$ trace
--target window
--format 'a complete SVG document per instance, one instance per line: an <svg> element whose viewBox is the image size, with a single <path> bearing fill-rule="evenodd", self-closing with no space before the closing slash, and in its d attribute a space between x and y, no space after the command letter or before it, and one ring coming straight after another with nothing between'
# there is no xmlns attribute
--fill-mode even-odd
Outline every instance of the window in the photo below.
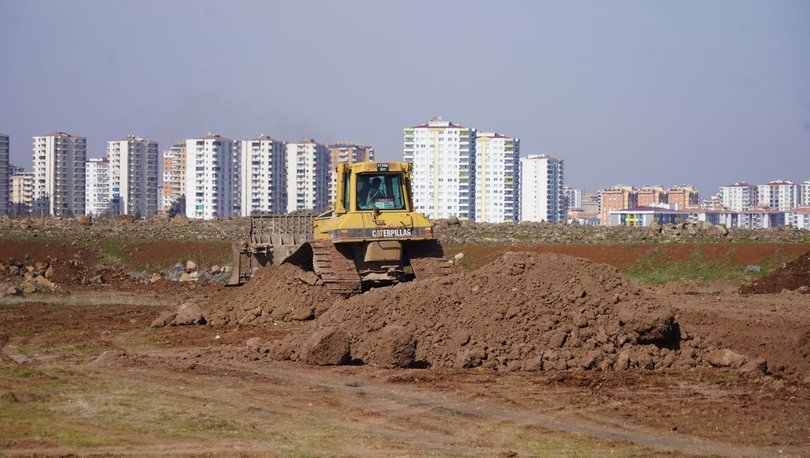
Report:
<svg viewBox="0 0 810 458"><path fill-rule="evenodd" d="M357 206L358 210L370 210L376 207L382 210L400 210L405 208L405 203L402 191L402 175L399 173L371 173L367 174L360 174L357 178Z"/></svg>

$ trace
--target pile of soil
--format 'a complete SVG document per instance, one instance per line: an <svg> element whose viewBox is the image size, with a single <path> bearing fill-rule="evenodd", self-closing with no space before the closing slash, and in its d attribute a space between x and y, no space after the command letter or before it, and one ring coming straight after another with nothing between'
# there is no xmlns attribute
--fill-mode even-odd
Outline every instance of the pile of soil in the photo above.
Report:
<svg viewBox="0 0 810 458"><path fill-rule="evenodd" d="M298 267L286 264L279 266L269 266L260 270L245 284L237 288L227 288L214 296L205 316L209 323L216 325L238 324L242 325L270 323L274 321L303 321L312 319L323 314L336 299L325 287L317 285L317 279L313 273L303 271Z"/></svg>
<svg viewBox="0 0 810 458"><path fill-rule="evenodd" d="M783 265L772 273L766 276L740 288L740 292L744 294L758 294L779 293L785 289L794 291L802 287L810 288L810 251L796 259Z"/></svg>
<svg viewBox="0 0 810 458"><path fill-rule="evenodd" d="M672 310L648 298L612 267L569 256L547 253L509 252L476 271L375 289L349 299L337 301L316 320L308 323L282 340L263 349L271 359L303 361L312 364L338 364L354 361L385 367L434 367L457 368L481 367L498 370L624 369L633 367L651 369L707 365L700 339L682 338ZM288 293L282 287L278 292L292 299L305 289ZM294 272L290 272L289 287L297 282ZM271 278L281 281L274 272Z"/></svg>

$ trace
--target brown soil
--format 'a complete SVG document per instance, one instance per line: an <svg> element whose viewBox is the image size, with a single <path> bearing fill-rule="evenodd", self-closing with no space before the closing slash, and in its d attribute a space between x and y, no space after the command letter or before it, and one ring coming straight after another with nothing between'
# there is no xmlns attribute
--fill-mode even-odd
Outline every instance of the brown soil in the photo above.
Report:
<svg viewBox="0 0 810 458"><path fill-rule="evenodd" d="M795 260L785 263L778 269L766 276L740 288L740 291L745 294L753 294L776 293L780 292L785 289L793 291L803 287L810 288L810 252L806 252Z"/></svg>
<svg viewBox="0 0 810 458"><path fill-rule="evenodd" d="M450 256L464 252L464 257L460 262L461 266L470 269L478 268L507 252L515 250L562 254L584 258L595 262L609 264L621 270L633 265L641 259L655 258L678 262L687 261L696 256L726 265L741 267L753 264L760 264L779 259L792 259L810 250L810 244L769 244L765 243L735 244L703 243L684 243L656 244L644 243L575 245L571 244L522 244L489 243L472 245L451 245L444 248Z"/></svg>

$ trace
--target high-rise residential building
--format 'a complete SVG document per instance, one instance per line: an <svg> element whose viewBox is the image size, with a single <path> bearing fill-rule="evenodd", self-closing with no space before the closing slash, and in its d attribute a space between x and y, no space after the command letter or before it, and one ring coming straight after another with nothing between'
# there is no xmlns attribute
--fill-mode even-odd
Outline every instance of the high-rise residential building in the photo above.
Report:
<svg viewBox="0 0 810 458"><path fill-rule="evenodd" d="M615 211L633 208L638 206L638 193L636 189L627 185L617 185L599 191L600 213L600 225L609 225L610 211Z"/></svg>
<svg viewBox="0 0 810 458"><path fill-rule="evenodd" d="M110 194L109 161L105 158L91 158L86 161L86 188L85 192L86 200L85 206L86 214L92 216L96 217L104 215L112 216L110 209Z"/></svg>
<svg viewBox="0 0 810 458"><path fill-rule="evenodd" d="M265 213L282 213L286 211L286 178L285 143L267 136L262 135L251 140L245 140L241 142L241 184L241 216L247 216Z"/></svg>
<svg viewBox="0 0 810 458"><path fill-rule="evenodd" d="M582 198L582 205L583 213L594 215L599 215L599 193L583 193Z"/></svg>
<svg viewBox="0 0 810 458"><path fill-rule="evenodd" d="M475 153L475 221L495 223L520 221L520 140L493 132L480 132L476 134Z"/></svg>
<svg viewBox="0 0 810 458"><path fill-rule="evenodd" d="M157 193L158 181L158 143L134 135L107 142L107 158L109 162L109 178L110 206L114 216L127 215L146 218L157 213L158 209Z"/></svg>
<svg viewBox="0 0 810 458"><path fill-rule="evenodd" d="M668 202L672 208L680 210L688 208L700 207L699 195L697 190L693 187L689 185L675 185L668 190Z"/></svg>
<svg viewBox="0 0 810 458"><path fill-rule="evenodd" d="M62 132L57 132L51 134L33 137L34 199L34 210L35 214L70 217L85 214L85 177L86 139Z"/></svg>
<svg viewBox="0 0 810 458"><path fill-rule="evenodd" d="M200 138L186 140L186 160L185 213L187 217L197 219L229 218L240 214L239 171L240 156L239 151L239 143L221 135L209 134Z"/></svg>
<svg viewBox="0 0 810 458"><path fill-rule="evenodd" d="M543 221L555 223L564 223L566 219L564 201L564 161L545 154L527 156L520 159L521 221Z"/></svg>
<svg viewBox="0 0 810 458"><path fill-rule="evenodd" d="M12 172L9 179L10 183L10 196L9 214L14 217L26 215L30 213L33 205L34 185L34 174L31 172L26 172L22 169L16 169L12 167Z"/></svg>
<svg viewBox="0 0 810 458"><path fill-rule="evenodd" d="M810 179L807 179L801 184L800 189L800 205L810 207Z"/></svg>
<svg viewBox="0 0 810 458"><path fill-rule="evenodd" d="M476 130L461 126L435 117L428 123L404 129L404 160L413 164L412 179L412 190L415 209L434 219L453 217L464 219L471 219L475 218L476 172Z"/></svg>
<svg viewBox="0 0 810 458"><path fill-rule="evenodd" d="M757 186L742 182L720 187L720 191L719 196L724 207L730 210L739 211L743 211L751 209L756 206L757 198Z"/></svg>
<svg viewBox="0 0 810 458"><path fill-rule="evenodd" d="M649 185L643 187L638 190L637 205L640 207L645 207L666 204L668 203L668 194L662 185Z"/></svg>
<svg viewBox="0 0 810 458"><path fill-rule="evenodd" d="M367 145L361 145L354 142L345 141L328 145L330 158L329 173L329 202L334 204L336 192L336 182L337 178L335 172L336 166L342 163L346 163L350 164L362 162L375 161L374 148Z"/></svg>
<svg viewBox="0 0 810 458"><path fill-rule="evenodd" d="M161 206L161 211L167 211L170 215L181 214L185 214L186 159L186 142L179 142L174 144L171 148L163 153L163 181L160 198Z"/></svg>
<svg viewBox="0 0 810 458"><path fill-rule="evenodd" d="M757 185L757 205L761 207L766 207L782 211L786 211L797 207L800 202L800 186L790 181L776 180L764 185Z"/></svg>
<svg viewBox="0 0 810 458"><path fill-rule="evenodd" d="M563 189L564 199L564 203L566 211L573 209L582 209L583 205L583 193L581 189L570 187L565 185Z"/></svg>
<svg viewBox="0 0 810 458"><path fill-rule="evenodd" d="M0 134L0 215L7 215L9 208L9 188L10 190L9 176L11 167L9 162L10 156L10 140L8 135Z"/></svg>
<svg viewBox="0 0 810 458"><path fill-rule="evenodd" d="M287 143L286 147L287 195L287 212L304 211L324 211L328 205L329 171L329 152L326 146L310 139L297 142Z"/></svg>

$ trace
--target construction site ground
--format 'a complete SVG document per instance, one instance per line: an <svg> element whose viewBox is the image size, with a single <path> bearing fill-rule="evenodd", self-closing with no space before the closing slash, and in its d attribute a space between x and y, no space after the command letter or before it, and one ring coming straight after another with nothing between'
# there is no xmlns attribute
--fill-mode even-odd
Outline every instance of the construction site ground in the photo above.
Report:
<svg viewBox="0 0 810 458"><path fill-rule="evenodd" d="M782 456L810 455L810 295L789 291L742 296L739 286L762 278L810 250L807 243L711 243L550 245L497 243L447 246L447 253L462 271L473 271L509 251L557 252L612 265L653 299L672 305L681 330L742 354L767 360L768 374L744 374L733 369L698 367L686 370L593 370L495 371L482 366L469 369L422 368L386 369L369 365L312 366L294 362L241 357L247 341L258 336L264 343L281 340L306 323L281 321L266 325L215 324L153 328L149 324L161 313L187 301L203 304L224 293L220 283L132 280L126 273L158 271L192 258L200 267L227 263L230 255L227 242L100 240L72 242L45 238L0 239L0 260L80 259L87 268L116 265L119 274L108 274L105 284L90 284L58 268L52 277L57 289L0 299L0 453L12 455L133 455L236 454L246 456L427 456L647 456L651 455Z"/></svg>

